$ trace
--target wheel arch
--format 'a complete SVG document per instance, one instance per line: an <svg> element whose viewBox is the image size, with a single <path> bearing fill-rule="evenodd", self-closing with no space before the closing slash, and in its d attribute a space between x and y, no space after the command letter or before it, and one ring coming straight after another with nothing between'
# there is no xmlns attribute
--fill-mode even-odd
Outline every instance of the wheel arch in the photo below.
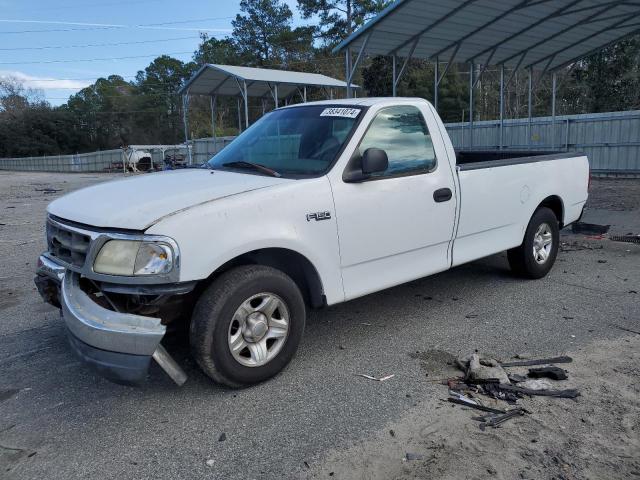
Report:
<svg viewBox="0 0 640 480"><path fill-rule="evenodd" d="M300 289L307 304L314 308L320 308L326 305L326 299L321 278L316 268L308 258L296 251L287 248L273 247L253 250L239 255L227 261L216 269L206 280L207 284L224 272L241 265L263 265L278 269L288 275Z"/></svg>
<svg viewBox="0 0 640 480"><path fill-rule="evenodd" d="M534 211L534 214L540 207L546 207L553 211L558 221L559 227L561 230L564 225L564 204L560 196L556 195L550 195L540 202Z"/></svg>

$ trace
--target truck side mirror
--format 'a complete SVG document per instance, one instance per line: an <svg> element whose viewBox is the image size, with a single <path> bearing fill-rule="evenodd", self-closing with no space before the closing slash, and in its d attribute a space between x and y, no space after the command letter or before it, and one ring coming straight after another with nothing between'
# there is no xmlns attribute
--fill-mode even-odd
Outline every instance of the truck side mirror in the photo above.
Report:
<svg viewBox="0 0 640 480"><path fill-rule="evenodd" d="M362 173L365 175L369 175L374 173L378 173L386 171L388 167L388 156L384 150L375 148L369 148L364 153L362 159Z"/></svg>
<svg viewBox="0 0 640 480"><path fill-rule="evenodd" d="M386 171L388 167L388 158L385 151L377 148L369 148L361 155L358 149L356 150L348 163L343 175L343 181L347 183L358 183L369 179L371 174Z"/></svg>

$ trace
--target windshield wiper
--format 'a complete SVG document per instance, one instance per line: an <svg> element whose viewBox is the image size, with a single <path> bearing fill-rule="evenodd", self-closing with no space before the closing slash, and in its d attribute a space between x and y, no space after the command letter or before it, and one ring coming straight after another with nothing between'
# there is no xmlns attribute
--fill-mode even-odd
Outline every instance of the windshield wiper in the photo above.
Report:
<svg viewBox="0 0 640 480"><path fill-rule="evenodd" d="M274 177L281 177L280 173L270 168L260 164L244 161L233 161L222 164L223 167L241 168L248 169L253 169L267 174Z"/></svg>

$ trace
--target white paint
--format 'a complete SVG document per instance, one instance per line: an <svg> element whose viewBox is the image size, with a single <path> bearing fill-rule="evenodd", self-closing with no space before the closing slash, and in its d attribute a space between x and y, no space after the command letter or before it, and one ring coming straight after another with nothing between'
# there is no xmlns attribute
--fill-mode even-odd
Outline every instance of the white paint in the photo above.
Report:
<svg viewBox="0 0 640 480"><path fill-rule="evenodd" d="M564 225L577 219L587 198L588 162L584 157L457 172L453 147L441 121L429 103L421 99L369 98L316 103L368 106L367 111L342 154L328 174L318 178L294 180L250 174L203 170L188 170L150 174L98 185L72 193L53 202L48 209L53 215L89 225L140 230L172 237L179 245L181 257L180 281L204 279L225 263L242 254L262 248L283 248L298 252L312 263L320 276L328 304L333 304L418 278L519 245L531 216L542 200L551 195L560 196L564 207ZM432 138L438 164L431 173L347 184L341 179L346 165L375 114L382 108L396 105L414 105L423 113ZM445 186L454 192L449 202L435 203L432 192ZM307 214L330 211L331 217L322 221L308 220Z"/></svg>

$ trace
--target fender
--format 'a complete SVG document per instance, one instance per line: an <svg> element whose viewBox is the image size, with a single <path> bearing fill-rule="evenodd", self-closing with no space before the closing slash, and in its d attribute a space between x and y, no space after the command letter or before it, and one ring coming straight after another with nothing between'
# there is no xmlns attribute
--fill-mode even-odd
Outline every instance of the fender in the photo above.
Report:
<svg viewBox="0 0 640 480"><path fill-rule="evenodd" d="M178 243L181 257L180 281L204 280L226 263L240 256L256 250L272 248L289 250L306 258L315 269L323 286L327 304L337 303L344 300L336 219L330 186L326 177L303 180L290 180L275 186L221 199L191 208L178 214L167 217L148 229L147 233L164 232ZM307 215L314 212L326 212L322 221L308 221Z"/></svg>

